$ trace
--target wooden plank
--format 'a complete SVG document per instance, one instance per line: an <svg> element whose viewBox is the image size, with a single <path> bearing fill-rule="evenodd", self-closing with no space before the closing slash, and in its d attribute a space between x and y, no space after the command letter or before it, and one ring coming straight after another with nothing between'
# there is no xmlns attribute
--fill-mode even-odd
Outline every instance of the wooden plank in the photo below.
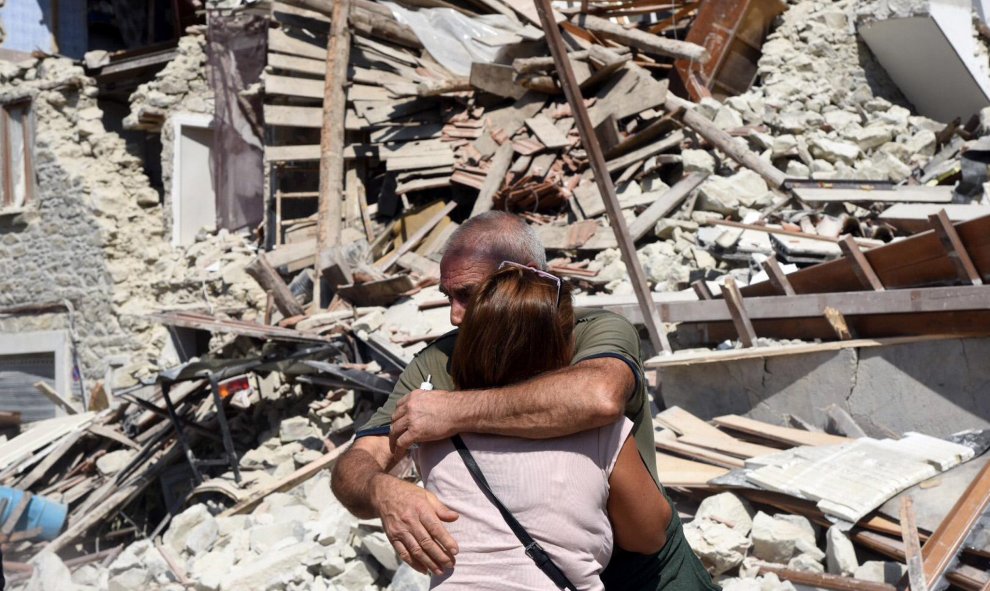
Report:
<svg viewBox="0 0 990 591"><path fill-rule="evenodd" d="M731 316L739 338L745 348L754 346L757 336L745 309L742 296L733 278L729 275L725 280L723 286L723 293L725 304Z"/></svg>
<svg viewBox="0 0 990 591"><path fill-rule="evenodd" d="M684 139L683 132L677 131L670 134L665 138L634 151L609 161L606 164L607 171L611 173L646 159L652 156L678 147Z"/></svg>
<svg viewBox="0 0 990 591"><path fill-rule="evenodd" d="M633 241L628 232L604 156L596 138L581 91L575 78L559 28L553 19L553 11L549 0L537 0L536 5L562 88L572 111L582 144L589 157L590 165L607 209L609 220L634 292L643 311L646 327L652 344L657 351L671 352L671 347L662 321L651 297L651 293Z"/></svg>
<svg viewBox="0 0 990 591"><path fill-rule="evenodd" d="M913 502L910 496L901 497L900 520L901 533L905 551L909 582L911 591L929 591L924 571L919 537L913 507Z"/></svg>
<svg viewBox="0 0 990 591"><path fill-rule="evenodd" d="M692 282L691 285L699 300L713 300L714 297L705 280L703 279L699 279Z"/></svg>
<svg viewBox="0 0 990 591"><path fill-rule="evenodd" d="M324 82L320 80L266 74L263 79L264 83L265 94L272 96L285 96L316 99L322 98Z"/></svg>
<svg viewBox="0 0 990 591"><path fill-rule="evenodd" d="M686 176L673 185L635 219L629 226L629 233L634 241L639 240L652 230L660 219L668 215L678 207L687 197L693 191L707 178L708 173L696 172Z"/></svg>
<svg viewBox="0 0 990 591"><path fill-rule="evenodd" d="M854 441L848 438L822 433L806 431L775 425L736 415L725 415L713 419L717 425L760 437L792 445L805 445L814 446L835 445L849 443Z"/></svg>
<svg viewBox="0 0 990 591"><path fill-rule="evenodd" d="M929 588L938 588L945 573L956 557L970 531L975 527L990 504L990 463L987 463L948 513L946 518L932 534L922 549L924 560L924 574Z"/></svg>
<svg viewBox="0 0 990 591"><path fill-rule="evenodd" d="M286 32L280 29L271 28L268 34L268 46L269 52L277 52L291 54L297 56L322 60L326 59L327 51L325 47L315 43L289 36Z"/></svg>
<svg viewBox="0 0 990 591"><path fill-rule="evenodd" d="M224 511L221 515L225 517L249 512L268 496L277 492L285 492L310 478L322 470L331 467L338 457L344 453L350 446L353 439L325 454L320 458L302 467L273 483L253 492L246 498L232 507Z"/></svg>
<svg viewBox="0 0 990 591"><path fill-rule="evenodd" d="M872 289L875 291L884 291L884 287L870 263L863 254L859 247L855 242L852 236L847 235L839 241L839 245L844 255L850 262L853 271L859 279L864 288Z"/></svg>
<svg viewBox="0 0 990 591"><path fill-rule="evenodd" d="M775 256L772 256L766 260L761 265L764 271L768 274L769 280L782 295L789 296L793 296L797 294L788 280L786 275L780 266Z"/></svg>
<svg viewBox="0 0 990 591"><path fill-rule="evenodd" d="M790 581L803 586L840 591L896 591L896 588L892 585L830 574L801 571L780 567L776 565L760 562L759 567L760 574L772 573L777 575L782 580Z"/></svg>
<svg viewBox="0 0 990 591"><path fill-rule="evenodd" d="M726 455L700 447L694 446L678 440L675 434L667 429L656 434L655 448L687 456L692 459L700 460L714 465L732 469L744 467L745 462L741 459Z"/></svg>
<svg viewBox="0 0 990 591"><path fill-rule="evenodd" d="M959 274L959 278L974 285L982 285L983 281L956 230L949 218L944 208L937 213L929 216L929 220L947 255L955 265Z"/></svg>
<svg viewBox="0 0 990 591"><path fill-rule="evenodd" d="M326 70L326 65L324 59L314 59L292 55L270 52L268 55L268 66L277 69L319 76L325 76Z"/></svg>
<svg viewBox="0 0 990 591"><path fill-rule="evenodd" d="M708 482L715 478L725 475L729 470L725 468L684 459L664 453L658 452L656 457L658 472L663 475L662 479L665 487L700 488L709 488Z"/></svg>
<svg viewBox="0 0 990 591"><path fill-rule="evenodd" d="M732 456L747 459L777 453L783 450L733 438L725 439L686 434L679 437L678 441L694 447L710 449Z"/></svg>
<svg viewBox="0 0 990 591"><path fill-rule="evenodd" d="M81 412L77 407L62 397L47 383L43 381L37 381L32 385L51 402L71 415L75 415Z"/></svg>
<svg viewBox="0 0 990 591"><path fill-rule="evenodd" d="M351 31L348 21L352 4L351 0L335 0L331 10L331 24L325 56L327 73L322 86L322 107L318 188L317 245L315 260L315 277L313 283L313 301L318 308L322 308L330 300L322 294L325 283L323 276L324 269L319 260L323 253L341 244L343 221L342 213L345 190L345 162L343 152L346 144L345 129L346 96L344 89L347 83L351 51ZM290 303L281 301L285 295L274 290L274 302L284 315L291 316L284 307Z"/></svg>
<svg viewBox="0 0 990 591"><path fill-rule="evenodd" d="M889 290L955 281L958 276L956 268L945 252L933 231L928 231L871 250L865 254L884 286ZM798 293L819 293L853 291L861 289L861 283L851 268L849 261L844 258L803 269L787 276ZM990 272L990 215L955 225L959 236L984 282ZM743 295L750 296L772 295L776 290L767 281L742 288Z"/></svg>
<svg viewBox="0 0 990 591"><path fill-rule="evenodd" d="M505 98L520 99L528 90L516 81L516 73L511 66L500 64L492 64L474 61L471 65L469 79L471 86L489 93Z"/></svg>
<svg viewBox="0 0 990 591"><path fill-rule="evenodd" d="M387 271L392 265L396 263L401 256L415 247L449 214L456 208L457 202L450 202L445 205L442 210L437 213L428 220L421 226L393 252L388 254L380 260L375 262L375 266L382 271Z"/></svg>
<svg viewBox="0 0 990 591"><path fill-rule="evenodd" d="M442 136L443 124L424 124L426 125L408 126L390 126L375 130L370 133L370 140L377 143L394 142L402 142L438 138Z"/></svg>
<svg viewBox="0 0 990 591"><path fill-rule="evenodd" d="M708 59L708 51L702 46L692 43L670 39L632 28L628 29L620 26L607 19L583 13L578 13L570 20L574 25L593 32L603 37L650 54L705 63Z"/></svg>
<svg viewBox="0 0 990 591"><path fill-rule="evenodd" d="M839 186L835 186L824 188L796 187L792 190L803 201L810 204L841 202L863 203L890 202L904 203L909 202L934 203L952 203L953 186L945 186L903 185L880 189L867 189Z"/></svg>
<svg viewBox="0 0 990 591"><path fill-rule="evenodd" d="M493 197L502 184L507 171L512 162L514 152L510 143L506 141L496 152L486 173L486 177L473 206L471 212L471 217L490 210L493 203Z"/></svg>
<svg viewBox="0 0 990 591"><path fill-rule="evenodd" d="M304 314L304 309L295 299L285 282L270 263L264 253L260 253L253 261L244 267L244 271L258 282L262 289L273 294L275 304L283 316L287 318Z"/></svg>
<svg viewBox="0 0 990 591"><path fill-rule="evenodd" d="M782 188L787 176L769 162L763 160L746 145L719 128L693 108L694 104L669 93L665 105L668 111L675 112L682 112L682 122L732 159L763 177L772 188Z"/></svg>
<svg viewBox="0 0 990 591"><path fill-rule="evenodd" d="M273 127L289 127L320 128L322 113L322 108L318 107L291 106L279 105L264 105L263 111L266 125ZM280 146L266 147L266 153L272 149Z"/></svg>
<svg viewBox="0 0 990 591"><path fill-rule="evenodd" d="M929 215L935 214L944 209L952 223L967 221L988 215L990 215L990 206L973 204L930 204L896 203L887 208L879 215L879 220L888 223L901 230L911 233L921 232L930 229Z"/></svg>
<svg viewBox="0 0 990 591"><path fill-rule="evenodd" d="M735 444L738 440L714 426L677 406L671 406L657 414L653 420L681 436L691 436L711 441L719 441L728 444ZM693 441L691 445L699 445Z"/></svg>
<svg viewBox="0 0 990 591"><path fill-rule="evenodd" d="M54 450L47 454L42 461L38 464L25 476L16 482L16 487L22 490L30 490L41 480L54 465L66 455L85 434L82 429L70 434L63 439Z"/></svg>
<svg viewBox="0 0 990 591"><path fill-rule="evenodd" d="M142 446L116 429L110 428L102 425L94 424L87 427L87 431L93 434L118 443L136 450L141 450Z"/></svg>
<svg viewBox="0 0 990 591"><path fill-rule="evenodd" d="M569 146L571 141L545 116L538 115L534 117L526 119L525 123L536 136L539 141L548 149L553 150Z"/></svg>

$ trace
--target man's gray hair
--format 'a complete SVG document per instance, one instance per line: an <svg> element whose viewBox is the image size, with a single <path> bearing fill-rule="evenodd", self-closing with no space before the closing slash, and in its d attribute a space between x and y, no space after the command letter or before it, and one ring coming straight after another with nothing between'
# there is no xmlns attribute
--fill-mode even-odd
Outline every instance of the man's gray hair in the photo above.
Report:
<svg viewBox="0 0 990 591"><path fill-rule="evenodd" d="M521 264L534 264L540 269L545 270L547 266L545 249L535 232L521 217L502 211L489 211L473 217L461 224L448 240L443 256L454 258L483 259L497 264L503 261L510 261Z"/></svg>

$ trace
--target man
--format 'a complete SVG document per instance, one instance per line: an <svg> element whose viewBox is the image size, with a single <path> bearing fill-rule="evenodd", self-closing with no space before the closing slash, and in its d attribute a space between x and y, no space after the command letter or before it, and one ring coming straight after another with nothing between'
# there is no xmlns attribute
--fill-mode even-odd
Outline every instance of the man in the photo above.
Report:
<svg viewBox="0 0 990 591"><path fill-rule="evenodd" d="M406 449L417 443L440 440L463 431L539 439L563 436L606 425L625 415L633 420L636 443L644 462L658 483L651 413L639 360L639 337L631 323L610 312L578 310L575 331L575 356L570 367L543 375L520 384L496 389L457 392L448 374L448 363L457 331L444 336L418 355L401 376L387 403L358 432L354 445L336 463L331 482L336 497L359 518L380 517L388 537L402 559L420 571L438 574L454 566L457 546L442 523L457 520L457 514L443 505L431 492L387 474ZM534 232L522 219L510 214L493 211L469 219L452 235L441 262L441 289L451 302L451 324L460 325L473 291L505 260L542 269L546 268L545 252ZM668 532L683 536L675 513ZM431 391L417 389L430 375L435 388Z"/></svg>

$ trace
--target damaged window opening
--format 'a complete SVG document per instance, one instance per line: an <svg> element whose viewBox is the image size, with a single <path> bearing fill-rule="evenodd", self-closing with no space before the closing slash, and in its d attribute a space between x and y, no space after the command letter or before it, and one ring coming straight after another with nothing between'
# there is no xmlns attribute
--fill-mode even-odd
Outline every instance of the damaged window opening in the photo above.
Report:
<svg viewBox="0 0 990 591"><path fill-rule="evenodd" d="M33 126L30 101L20 101L0 106L0 208L21 208L33 198Z"/></svg>

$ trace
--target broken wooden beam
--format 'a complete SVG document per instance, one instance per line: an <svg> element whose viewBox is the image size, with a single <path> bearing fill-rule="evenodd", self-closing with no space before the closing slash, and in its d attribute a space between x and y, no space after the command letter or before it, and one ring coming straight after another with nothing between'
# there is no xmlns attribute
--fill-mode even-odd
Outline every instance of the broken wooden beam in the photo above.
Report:
<svg viewBox="0 0 990 591"><path fill-rule="evenodd" d="M739 338L744 347L753 347L757 338L752 323L747 314L743 303L743 299L735 280L731 277L726 277L723 287L723 293L725 304L731 316Z"/></svg>
<svg viewBox="0 0 990 591"><path fill-rule="evenodd" d="M791 296L796 295L796 293L779 264L775 256L771 256L760 265L768 276L769 280L782 295Z"/></svg>
<svg viewBox="0 0 990 591"><path fill-rule="evenodd" d="M709 54L705 47L692 43L666 38L633 28L627 29L604 18L582 13L571 17L572 24L592 32L600 36L617 42L645 53L704 63L708 60Z"/></svg>
<svg viewBox="0 0 990 591"><path fill-rule="evenodd" d="M643 311L646 326L652 344L657 351L668 352L672 350L662 322L652 299L649 287L633 241L628 231L604 157L593 128L584 100L570 64L565 46L549 0L536 0L536 8L546 36L546 40L556 65L556 69L563 90L573 113L582 144L588 154L591 167L600 193L603 197L610 222L637 299Z"/></svg>
<svg viewBox="0 0 990 591"><path fill-rule="evenodd" d="M350 32L347 21L352 0L337 0L333 4L326 58L326 76L324 84L322 123L320 141L318 223L316 261L316 277L314 281L314 301L317 307L322 307L321 296L322 271L318 259L320 253L332 246L340 243L342 227L342 210L344 194L344 160L343 156L345 140L344 117L346 102L345 90L350 54Z"/></svg>
<svg viewBox="0 0 990 591"><path fill-rule="evenodd" d="M987 463L971 483L949 512L946 517L925 543L922 549L924 560L924 575L929 588L939 588L941 581L949 567L955 560L958 553L969 534L979 521L990 504L990 463Z"/></svg>
<svg viewBox="0 0 990 591"><path fill-rule="evenodd" d="M880 583L836 575L794 570L760 562L759 567L760 574L772 573L777 575L780 579L790 581L804 586L841 591L896 591L895 586L884 583Z"/></svg>
<svg viewBox="0 0 990 591"><path fill-rule="evenodd" d="M422 225L417 231L410 236L394 251L375 263L375 267L384 272L388 271L391 266L396 263L401 256L417 246L442 220L456 208L457 203L452 201L446 204L446 206Z"/></svg>
<svg viewBox="0 0 990 591"><path fill-rule="evenodd" d="M912 498L906 494L901 500L899 515L908 572L907 574L911 591L929 591L923 568L923 559L913 506Z"/></svg>
<svg viewBox="0 0 990 591"><path fill-rule="evenodd" d="M695 189L707 178L708 173L696 172L686 176L676 183L630 223L629 228L630 235L634 241L639 240L654 228L659 220L666 216L680 205L694 189Z"/></svg>
<svg viewBox="0 0 990 591"><path fill-rule="evenodd" d="M38 381L33 384L36 389L49 400L57 406L65 411L69 414L79 414L81 411L75 406L60 396L57 391L44 381Z"/></svg>
<svg viewBox="0 0 990 591"><path fill-rule="evenodd" d="M849 260L852 269L864 287L876 291L884 291L884 287L872 266L863 254L859 247L851 235L846 235L838 243L845 257Z"/></svg>
<svg viewBox="0 0 990 591"><path fill-rule="evenodd" d="M762 159L744 144L721 129L694 109L694 103L668 93L665 103L666 109L672 112L683 111L682 117L683 123L732 159L763 177L772 188L781 188L786 180L786 174L775 167L771 162Z"/></svg>
<svg viewBox="0 0 990 591"><path fill-rule="evenodd" d="M977 269L958 234L944 207L937 213L929 216L930 223L947 255L956 267L961 280L977 285L983 285L982 277Z"/></svg>
<svg viewBox="0 0 990 591"><path fill-rule="evenodd" d="M253 261L244 267L245 272L257 281L264 291L272 293L275 304L285 318L304 314L304 309L295 299L285 282L270 263L264 253L260 253Z"/></svg>

